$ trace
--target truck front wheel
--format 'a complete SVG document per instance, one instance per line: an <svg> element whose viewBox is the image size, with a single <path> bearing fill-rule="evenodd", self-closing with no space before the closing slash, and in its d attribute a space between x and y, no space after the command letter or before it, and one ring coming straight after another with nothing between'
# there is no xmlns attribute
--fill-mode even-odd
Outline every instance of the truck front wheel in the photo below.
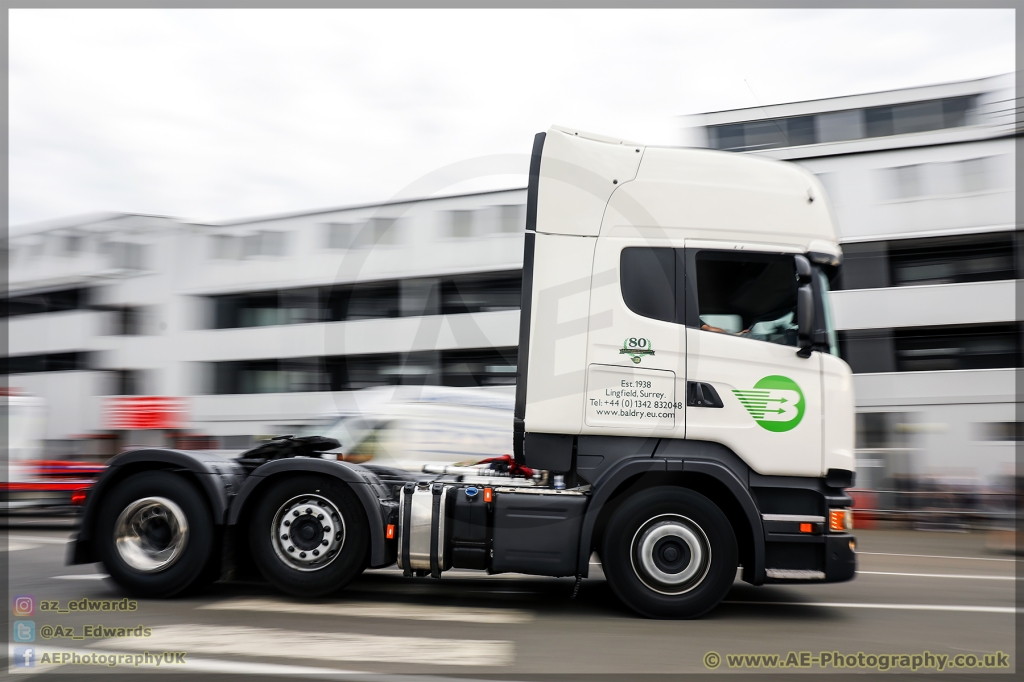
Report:
<svg viewBox="0 0 1024 682"><path fill-rule="evenodd" d="M249 528L249 540L255 562L265 578L279 590L297 597L318 597L340 590L361 572L367 564L369 534L363 509L355 494L343 483L330 477L304 475L285 479L274 485L258 503Z"/></svg>
<svg viewBox="0 0 1024 682"><path fill-rule="evenodd" d="M706 497L690 490L665 486L643 491L626 501L617 509L606 530L602 555L604 572L614 592L627 605L642 615L654 618L694 618L707 612L722 600L734 581L737 567L737 549L734 533L724 513Z"/></svg>
<svg viewBox="0 0 1024 682"><path fill-rule="evenodd" d="M150 471L133 475L118 483L103 502L97 520L96 539L99 558L115 582L135 595L146 597L169 597L186 589L208 574L214 541L213 523L207 502L196 488L178 474L165 471Z"/></svg>

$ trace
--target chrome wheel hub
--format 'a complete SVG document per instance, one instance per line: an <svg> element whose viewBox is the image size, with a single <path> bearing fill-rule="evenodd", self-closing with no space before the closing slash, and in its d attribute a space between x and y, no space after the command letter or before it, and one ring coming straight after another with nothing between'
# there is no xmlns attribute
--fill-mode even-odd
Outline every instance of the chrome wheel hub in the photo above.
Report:
<svg viewBox="0 0 1024 682"><path fill-rule="evenodd" d="M271 527L272 543L279 558L289 567L302 571L313 571L321 569L336 559L345 542L345 526L344 519L337 507L330 500L318 495L302 495L291 499L279 508Z"/></svg>
<svg viewBox="0 0 1024 682"><path fill-rule="evenodd" d="M115 547L121 559L135 570L150 573L167 569L179 559L187 544L189 531L186 517L180 507L171 500L161 497L147 497L132 502L119 515L114 526Z"/></svg>
<svg viewBox="0 0 1024 682"><path fill-rule="evenodd" d="M688 518L679 515L667 514L651 518L639 528L633 539L631 547L631 560L635 574L649 588L662 594L677 595L690 591L702 582L709 570L711 561L710 543L700 526Z"/></svg>

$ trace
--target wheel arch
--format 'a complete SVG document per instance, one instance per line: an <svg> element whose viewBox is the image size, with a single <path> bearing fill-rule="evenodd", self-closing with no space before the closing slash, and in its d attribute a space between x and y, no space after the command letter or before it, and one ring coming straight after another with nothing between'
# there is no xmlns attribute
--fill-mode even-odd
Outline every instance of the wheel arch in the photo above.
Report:
<svg viewBox="0 0 1024 682"><path fill-rule="evenodd" d="M267 490L279 481L302 474L318 474L328 476L340 481L353 491L360 503L365 514L370 538L369 559L371 568L389 565L384 529L385 519L381 501L373 487L382 485L374 474L356 465L343 462L313 458L289 458L265 464L253 471L245 481L231 505L227 519L228 529L235 539L236 561L246 565L250 560L245 530L238 530L247 524L253 509Z"/></svg>
<svg viewBox="0 0 1024 682"><path fill-rule="evenodd" d="M88 492L87 502L76 539L69 547L67 564L83 564L97 561L94 545L95 530L102 498L119 483L136 474L148 471L165 470L178 474L196 488L209 505L215 529L219 532L224 525L229 505L229 484L221 482L223 477L234 478L233 464L220 459L213 460L199 453L162 449L141 449L123 453L112 458L107 468Z"/></svg>
<svg viewBox="0 0 1024 682"><path fill-rule="evenodd" d="M607 473L594 489L584 522L580 539L578 573L584 576L588 574L590 553L600 543L609 520L622 503L644 490L660 486L675 486L692 490L707 497L723 511L734 531L740 560L744 567L743 579L756 585L764 581L764 540L760 517L753 499L747 489L730 469L718 462L703 460L672 460L643 458L626 461Z"/></svg>

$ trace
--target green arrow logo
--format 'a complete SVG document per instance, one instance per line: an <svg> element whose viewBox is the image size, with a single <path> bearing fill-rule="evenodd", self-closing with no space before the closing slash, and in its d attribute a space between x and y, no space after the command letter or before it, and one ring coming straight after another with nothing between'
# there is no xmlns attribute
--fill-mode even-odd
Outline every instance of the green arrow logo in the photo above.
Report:
<svg viewBox="0 0 1024 682"><path fill-rule="evenodd" d="M802 391L794 381L784 376L774 375L760 379L751 390L733 390L734 394L755 421L764 429L774 432L784 432L795 428L801 421L805 411L805 403Z"/></svg>

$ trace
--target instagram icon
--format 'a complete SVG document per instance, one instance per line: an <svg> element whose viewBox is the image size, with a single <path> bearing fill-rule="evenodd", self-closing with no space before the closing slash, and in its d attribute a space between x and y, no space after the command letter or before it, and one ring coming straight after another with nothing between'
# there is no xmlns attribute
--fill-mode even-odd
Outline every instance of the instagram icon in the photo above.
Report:
<svg viewBox="0 0 1024 682"><path fill-rule="evenodd" d="M30 595L20 595L13 598L13 614L16 616L30 616L34 614L34 597Z"/></svg>

